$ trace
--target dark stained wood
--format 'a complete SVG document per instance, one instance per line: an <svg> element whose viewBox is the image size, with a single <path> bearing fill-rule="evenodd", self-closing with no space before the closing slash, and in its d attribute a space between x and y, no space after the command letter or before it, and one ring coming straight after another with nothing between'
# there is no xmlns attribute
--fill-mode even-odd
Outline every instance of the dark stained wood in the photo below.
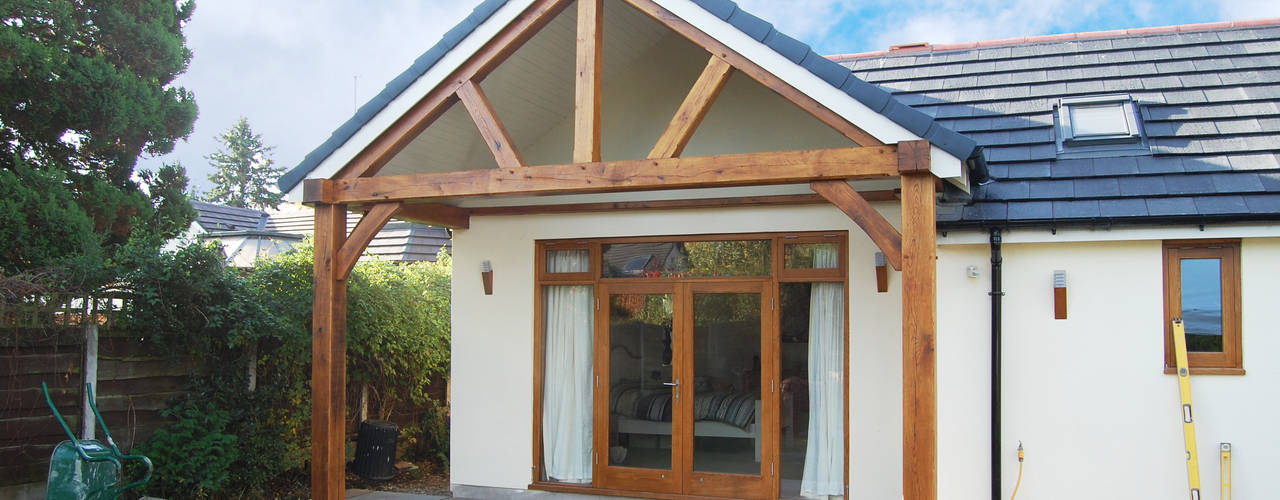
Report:
<svg viewBox="0 0 1280 500"><path fill-rule="evenodd" d="M877 287L877 293L884 293L888 291L888 271L887 266L876 266L875 270Z"/></svg>
<svg viewBox="0 0 1280 500"><path fill-rule="evenodd" d="M733 68L721 58L712 56L657 142L647 158L668 158L680 156L731 75Z"/></svg>
<svg viewBox="0 0 1280 500"><path fill-rule="evenodd" d="M404 204L393 217L403 220L456 229L468 229L471 211L465 208L439 203Z"/></svg>
<svg viewBox="0 0 1280 500"><path fill-rule="evenodd" d="M355 178L375 175L382 167L446 110L453 101L456 91L464 82L471 81L479 82L570 4L570 0L537 0L512 22L435 88L415 104L342 168L333 178Z"/></svg>
<svg viewBox="0 0 1280 500"><path fill-rule="evenodd" d="M936 307L936 224L934 175L926 174L902 175L902 263L903 437L903 484L904 500L937 500Z"/></svg>
<svg viewBox="0 0 1280 500"><path fill-rule="evenodd" d="M312 376L312 440L311 499L340 500L345 497L345 359L346 281L337 278L338 255L346 237L346 211L343 205L322 204L315 207L315 262L314 266L315 294L313 307Z"/></svg>
<svg viewBox="0 0 1280 500"><path fill-rule="evenodd" d="M466 209L469 214L478 216L493 215L523 215L638 210L685 209L757 206L798 205L825 204L830 202L819 195L813 194L746 196L740 197L620 202L608 202L511 206L477 207ZM859 191L862 197L869 201L896 201L898 197L898 190Z"/></svg>
<svg viewBox="0 0 1280 500"><path fill-rule="evenodd" d="M1067 319L1067 289L1060 287L1053 287L1055 319Z"/></svg>
<svg viewBox="0 0 1280 500"><path fill-rule="evenodd" d="M494 156L498 166L505 168L524 166L524 161L511 140L507 131L495 113L487 96L479 86L468 80L459 87L456 94L470 115L479 132Z"/></svg>
<svg viewBox="0 0 1280 500"><path fill-rule="evenodd" d="M365 203L387 201L492 195L537 195L626 191L798 183L823 180L891 177L897 172L895 147L878 146L663 159L603 162L388 176L348 179L321 180L335 185L320 192L329 192L334 199L306 199L307 203Z"/></svg>
<svg viewBox="0 0 1280 500"><path fill-rule="evenodd" d="M925 140L918 140L914 141L902 141L898 143L899 167L900 174L921 173L925 173L930 172L931 161L930 156L930 143Z"/></svg>
<svg viewBox="0 0 1280 500"><path fill-rule="evenodd" d="M361 255L375 236L385 225L396 211L402 206L402 202L388 202L373 205L363 216L341 246L338 253L335 278L339 280L346 280Z"/></svg>
<svg viewBox="0 0 1280 500"><path fill-rule="evenodd" d="M814 191L828 200L852 219L882 251L890 265L900 270L902 265L902 235L846 182L842 180L812 181L810 185Z"/></svg>
<svg viewBox="0 0 1280 500"><path fill-rule="evenodd" d="M652 0L625 0L631 5L710 52L715 56L723 59L733 67L770 89L861 146L876 146L885 144L871 135L781 79L765 70L755 63L665 9Z"/></svg>
<svg viewBox="0 0 1280 500"><path fill-rule="evenodd" d="M578 0L575 69L575 101L573 159L574 163L595 162L601 161L601 126L603 30L603 0Z"/></svg>

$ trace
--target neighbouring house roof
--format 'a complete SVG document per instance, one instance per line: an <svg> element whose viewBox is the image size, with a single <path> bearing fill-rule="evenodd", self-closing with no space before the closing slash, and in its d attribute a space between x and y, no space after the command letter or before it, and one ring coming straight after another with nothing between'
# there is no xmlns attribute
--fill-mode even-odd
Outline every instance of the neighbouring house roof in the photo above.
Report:
<svg viewBox="0 0 1280 500"><path fill-rule="evenodd" d="M203 238L265 237L286 240L298 240L314 231L314 211L304 205L284 204L277 210L267 211L230 207L193 200L192 205L198 212L196 223L205 234L198 235ZM426 260L435 261L442 248L447 252L451 247L451 234L449 229L393 220L386 224L370 243L366 252L386 260L402 262L410 262ZM348 216L348 231L354 228L361 218L359 212Z"/></svg>
<svg viewBox="0 0 1280 500"><path fill-rule="evenodd" d="M970 137L981 146L992 180L973 189L971 203L938 211L940 227L1050 226L1080 224L1191 222L1280 219L1280 53L1280 19L1047 36L940 46L914 44L907 49L830 57L891 94L898 100L934 118L938 124ZM1138 104L1150 151L1128 156L1106 152L1071 158L1057 151L1054 107L1060 98L1126 93Z"/></svg>
<svg viewBox="0 0 1280 500"><path fill-rule="evenodd" d="M262 211L248 208L239 208L198 201L192 201L192 206L196 209L198 214L196 222L203 231L211 233L219 232L236 231L265 230L268 214Z"/></svg>
<svg viewBox="0 0 1280 500"><path fill-rule="evenodd" d="M963 161L976 157L977 144L971 139L950 129L936 125L932 117L898 101L887 91L853 76L848 69L811 50L809 46L778 31L769 23L741 9L731 0L690 0L696 5L729 24L876 112L910 132L929 141L935 146ZM332 133L330 137L278 181L282 191L289 192L384 108L509 0L486 0L474 9L473 13L445 34L439 42L428 50ZM979 180L985 175L979 170Z"/></svg>

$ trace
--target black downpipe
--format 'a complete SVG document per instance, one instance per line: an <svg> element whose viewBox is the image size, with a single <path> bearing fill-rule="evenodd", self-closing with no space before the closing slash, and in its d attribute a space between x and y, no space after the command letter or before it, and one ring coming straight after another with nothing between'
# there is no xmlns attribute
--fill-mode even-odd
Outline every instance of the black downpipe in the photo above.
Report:
<svg viewBox="0 0 1280 500"><path fill-rule="evenodd" d="M991 300L991 412L991 462L992 500L1001 500L1002 494L1001 425L1001 350L1002 342L1001 337L1002 313L1001 308L1003 294L1001 269L1002 265L1001 246L1001 230L993 227L990 231L991 274L991 289L989 293Z"/></svg>

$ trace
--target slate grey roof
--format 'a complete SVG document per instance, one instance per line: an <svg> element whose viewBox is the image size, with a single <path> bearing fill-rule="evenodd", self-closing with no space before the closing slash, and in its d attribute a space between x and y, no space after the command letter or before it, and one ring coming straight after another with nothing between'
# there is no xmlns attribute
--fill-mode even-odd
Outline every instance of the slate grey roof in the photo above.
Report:
<svg viewBox="0 0 1280 500"><path fill-rule="evenodd" d="M936 119L939 124L966 135L982 146L992 182L976 187L963 210L940 210L939 227L1092 224L1258 220L1280 220L1280 60L1280 25L1195 30L1134 36L1092 37L957 50L879 55L842 61L858 76L893 93L895 98ZM1150 152L1133 157L1095 153L1093 158L1061 158L1055 143L1054 106L1058 98L1127 93L1139 104Z"/></svg>
<svg viewBox="0 0 1280 500"><path fill-rule="evenodd" d="M211 233L237 231L271 230L266 212L253 209L232 207L199 201L191 201L192 205L197 211L198 215L195 222L205 231Z"/></svg>
<svg viewBox="0 0 1280 500"><path fill-rule="evenodd" d="M223 235L228 236L249 232L300 237L314 232L314 212L306 207L283 206L280 210L268 212L242 208L236 208L193 200L192 205L198 211L197 224L211 236ZM448 229L407 222L392 220L386 224L370 243L367 252L387 260L402 262L409 262L425 260L435 261L440 250L451 251L451 234ZM348 214L348 231L354 228L360 219L359 213Z"/></svg>
<svg viewBox="0 0 1280 500"><path fill-rule="evenodd" d="M732 0L691 0L697 5L763 44L911 132L963 161L975 156L977 144L971 139L936 123L932 117L894 99L891 94L852 75L848 69L811 50L809 46L773 28L771 24L741 9ZM325 159L348 140L364 125L504 4L507 0L486 0L474 9L472 14L445 34L440 42L428 50L368 102L362 106L323 143L309 154L295 167L283 175L278 182L282 191L289 192ZM985 172L980 169L978 176L984 178Z"/></svg>

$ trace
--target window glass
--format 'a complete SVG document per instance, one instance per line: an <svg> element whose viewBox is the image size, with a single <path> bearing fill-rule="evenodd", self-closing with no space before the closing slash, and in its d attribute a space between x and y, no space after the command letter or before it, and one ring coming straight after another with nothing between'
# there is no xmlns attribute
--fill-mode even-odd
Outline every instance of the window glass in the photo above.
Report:
<svg viewBox="0 0 1280 500"><path fill-rule="evenodd" d="M571 273L586 272L590 271L590 259L589 250L583 249L577 249L573 250L547 250L546 271L550 273Z"/></svg>
<svg viewBox="0 0 1280 500"><path fill-rule="evenodd" d="M767 276L771 273L770 256L770 240L730 240L724 241L660 242L607 244L602 246L601 276L605 278L706 277L751 276Z"/></svg>
<svg viewBox="0 0 1280 500"><path fill-rule="evenodd" d="M1123 103L1116 103L1106 105L1094 106L1084 106L1074 105L1070 107L1072 133L1073 137L1092 136L1130 135Z"/></svg>
<svg viewBox="0 0 1280 500"><path fill-rule="evenodd" d="M837 244L831 243L801 243L784 245L784 268L791 269L811 269L838 268L839 248Z"/></svg>
<svg viewBox="0 0 1280 500"><path fill-rule="evenodd" d="M1187 258L1180 261L1182 317L1185 325L1188 351L1197 352L1223 352L1223 316L1221 274L1221 260L1214 258Z"/></svg>

